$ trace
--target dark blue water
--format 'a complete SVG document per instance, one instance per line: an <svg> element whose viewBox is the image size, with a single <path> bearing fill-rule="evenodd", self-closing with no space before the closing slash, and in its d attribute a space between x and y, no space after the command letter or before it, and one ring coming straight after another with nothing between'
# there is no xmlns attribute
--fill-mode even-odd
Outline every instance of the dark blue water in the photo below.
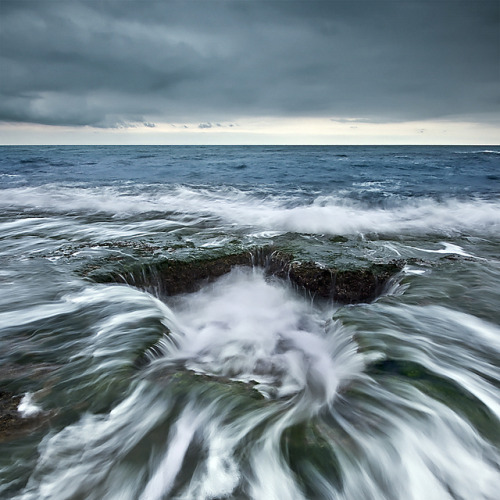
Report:
<svg viewBox="0 0 500 500"><path fill-rule="evenodd" d="M119 182L220 185L243 187L270 186L276 189L291 190L301 187L325 194L344 189L351 196L363 196L369 191L375 198L378 191L384 195L419 196L462 196L466 195L497 196L500 190L500 147L417 147L413 146L399 147L316 147L248 146L244 147L220 146L159 146L155 147L121 146L64 147L54 146L36 147L1 147L0 170L2 187L29 186L51 183L82 183L92 186L106 185Z"/></svg>
<svg viewBox="0 0 500 500"><path fill-rule="evenodd" d="M211 147L143 146L13 147L0 147L0 497L21 500L252 499L497 500L500 476L500 147ZM106 272L127 277L130 271L252 250L269 245L320 266L357 269L396 261L402 269L375 302L345 306L300 292L286 280L270 279L260 268L236 269L195 293L171 297L123 284L100 284L96 277Z"/></svg>

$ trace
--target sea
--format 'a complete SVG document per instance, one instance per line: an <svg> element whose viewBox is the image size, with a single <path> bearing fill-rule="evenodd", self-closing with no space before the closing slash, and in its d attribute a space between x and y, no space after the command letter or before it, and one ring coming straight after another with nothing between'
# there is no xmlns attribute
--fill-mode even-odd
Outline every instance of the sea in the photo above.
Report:
<svg viewBox="0 0 500 500"><path fill-rule="evenodd" d="M1 146L0 151L0 498L19 500L81 500L240 499L271 500L497 500L500 487L500 146ZM299 263L312 263L319 268L356 270L397 262L398 270L374 300L348 304L316 296L285 277L272 276L259 259L253 266L234 266L220 276L200 282L194 291L172 294L128 280L128 271L185 262L193 264L246 252L256 256L260 250L284 252ZM124 278L112 281L98 278L105 273Z"/></svg>

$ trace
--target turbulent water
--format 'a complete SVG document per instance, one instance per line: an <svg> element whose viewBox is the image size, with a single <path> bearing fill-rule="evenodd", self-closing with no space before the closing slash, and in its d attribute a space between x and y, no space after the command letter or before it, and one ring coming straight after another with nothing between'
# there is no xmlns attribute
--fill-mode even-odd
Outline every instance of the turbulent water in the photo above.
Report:
<svg viewBox="0 0 500 500"><path fill-rule="evenodd" d="M18 401L15 425L10 427L5 409L0 430L0 498L19 499L297 499L396 500L497 499L500 482L500 147L1 147L0 152L0 387L5 401ZM123 284L100 284L91 278L101 271L125 272L130 267L166 260L203 259L270 245L294 255L297 260L350 269L397 260L404 268L375 302L347 306L319 299L257 267L237 268L194 292L172 296Z"/></svg>

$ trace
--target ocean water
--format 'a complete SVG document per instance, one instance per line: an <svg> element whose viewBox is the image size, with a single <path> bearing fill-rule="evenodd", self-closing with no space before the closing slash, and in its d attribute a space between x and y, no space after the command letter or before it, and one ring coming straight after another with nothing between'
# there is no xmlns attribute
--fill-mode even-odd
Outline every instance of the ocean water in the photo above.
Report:
<svg viewBox="0 0 500 500"><path fill-rule="evenodd" d="M0 498L19 499L339 499L492 500L498 498L500 479L500 147L111 147L15 147L0 147ZM191 293L171 296L125 284L97 282L98 274L112 271L126 277L128 269L164 262L206 259L270 246L292 254L299 261L312 261L321 266L354 269L397 261L402 268L381 296L369 303L344 305L314 297L283 279L270 277L261 267L237 268Z"/></svg>

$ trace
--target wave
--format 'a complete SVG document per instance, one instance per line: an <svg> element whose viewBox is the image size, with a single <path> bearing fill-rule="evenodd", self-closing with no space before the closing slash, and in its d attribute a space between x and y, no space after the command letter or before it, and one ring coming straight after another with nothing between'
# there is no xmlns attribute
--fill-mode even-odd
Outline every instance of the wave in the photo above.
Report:
<svg viewBox="0 0 500 500"><path fill-rule="evenodd" d="M458 154L462 154L467 155L469 154L474 155L481 154L492 155L496 155L500 154L500 150L476 150L474 151L458 151L454 153Z"/></svg>
<svg viewBox="0 0 500 500"><path fill-rule="evenodd" d="M454 235L466 233L477 234L500 234L500 200L475 198L465 199L450 198L442 201L430 198L393 199L388 207L375 206L346 197L317 195L312 200L300 192L284 195L266 191L244 191L239 189L223 187L215 189L180 186L169 187L147 186L118 188L110 187L88 188L47 185L38 187L4 189L0 202L0 208L27 211L49 211L64 215L81 215L101 213L117 218L135 217L148 214L148 218L159 219L168 214L168 218L182 222L187 217L201 217L219 226L249 228L253 230L327 234L437 234Z"/></svg>

